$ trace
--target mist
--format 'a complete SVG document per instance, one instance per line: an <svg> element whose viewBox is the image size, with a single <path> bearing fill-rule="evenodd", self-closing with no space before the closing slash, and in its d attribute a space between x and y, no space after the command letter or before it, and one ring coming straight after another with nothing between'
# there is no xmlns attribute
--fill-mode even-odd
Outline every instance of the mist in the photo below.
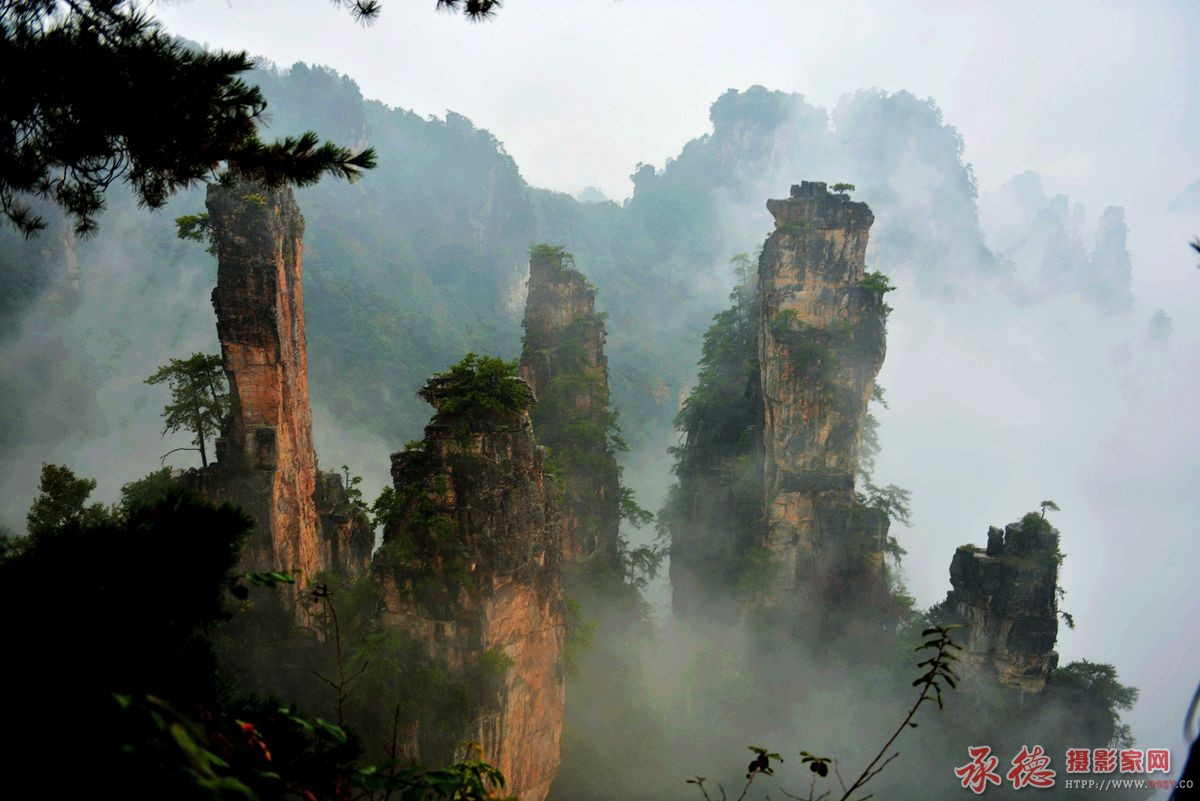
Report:
<svg viewBox="0 0 1200 801"><path fill-rule="evenodd" d="M1142 697L1124 717L1140 746L1184 750L1182 719L1198 679L1197 511L1200 272L1188 243L1200 230L1197 75L1200 13L1189 3L964 6L950 11L938 3L765 4L746 14L715 3L512 3L491 22L470 28L421 4L388 3L377 26L358 28L341 10L317 5L299 16L277 1L223 6L173 2L155 10L172 32L213 48L247 49L263 59L253 76L267 95L272 136L311 128L334 139L379 146L382 166L355 186L324 184L297 192L307 223L304 258L314 436L322 470L350 468L370 500L390 481L388 456L421 433L430 411L414 395L424 379L472 350L513 359L520 351L528 247L540 241L564 245L599 290L596 308L607 313L609 378L630 450L622 456L624 479L647 509L661 509L672 486L673 416L694 384L702 334L736 283L729 257L758 250L773 225L764 203L803 180L851 183L876 216L866 263L892 279L890 303L876 480L912 490L913 527L891 529L908 553L896 569L921 609L944 599L953 552L1053 498L1065 557L1058 579L1077 627L1058 629L1060 663L1083 659L1113 664ZM193 188L152 214L114 190L97 237L32 252L6 238L7 254L48 270L46 285L2 304L0 524L20 534L42 462L61 463L100 481L94 499L114 503L121 486L163 465L197 467L185 434L161 436L162 390L143 381L170 358L219 349L210 302L216 259L175 236L173 217L203 209L202 191ZM634 765L624 776L585 777L592 765L564 764L581 798L686 796L690 775L740 776L752 742L791 754L803 747L861 766L877 744L856 734L886 731L903 717L906 701L855 670L836 644L751 643L748 631L674 619L666 570L641 588L643 626L630 635L620 610L596 621L614 639L586 658L570 692L603 696L618 665L638 717L585 720L594 743L574 743L605 769ZM936 732L920 730L908 751L949 749ZM655 529L624 527L631 544L655 544ZM898 765L888 786L904 787L917 769ZM630 661L609 662L609 649L628 648Z"/></svg>

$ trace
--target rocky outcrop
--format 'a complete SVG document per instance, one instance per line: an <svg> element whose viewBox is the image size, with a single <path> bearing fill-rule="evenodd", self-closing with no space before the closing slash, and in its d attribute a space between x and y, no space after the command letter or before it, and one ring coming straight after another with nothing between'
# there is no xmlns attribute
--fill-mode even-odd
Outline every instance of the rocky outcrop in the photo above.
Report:
<svg viewBox="0 0 1200 801"><path fill-rule="evenodd" d="M1017 523L1009 524L1003 531L991 526L985 551L968 544L957 549L950 567L952 589L936 615L967 625L966 634L955 638L964 647L961 657L966 674L991 678L1002 684L1031 692L1040 692L1059 659L1054 649L1058 627L1056 596L1059 556L1059 532L1034 512Z"/></svg>
<svg viewBox="0 0 1200 801"><path fill-rule="evenodd" d="M525 331L520 369L539 401L531 415L539 443L547 447L562 483L563 550L568 564L596 560L612 564L617 562L620 518L619 468L608 438L615 425L615 414L610 410L607 365L604 353L605 329L603 317L595 312L595 289L573 265L573 258L560 248L540 244L531 250L528 296L523 324Z"/></svg>
<svg viewBox="0 0 1200 801"><path fill-rule="evenodd" d="M420 394L440 411L426 429L422 447L393 455L392 469L396 502L372 571L383 595L382 626L422 645L431 660L464 683L470 701L461 709L438 708L439 719L419 721L406 752L429 764L446 764L464 739L481 743L484 758L501 769L508 781L508 792L527 801L543 801L558 768L564 697L564 600L560 570L562 547L554 484L546 473L525 404L514 410L475 412L445 405L450 385L435 378Z"/></svg>
<svg viewBox="0 0 1200 801"><path fill-rule="evenodd" d="M195 475L191 483L210 500L233 502L249 514L256 524L243 551L243 568L255 571L292 570L302 581L326 569L349 575L367 568L374 538L364 519L350 504L339 476L318 472L309 403L302 281L302 240L305 223L289 188L266 190L249 182L232 187L210 186L206 203L219 261L217 283L212 295L226 376L230 385L231 413L216 444L217 462Z"/></svg>
<svg viewBox="0 0 1200 801"><path fill-rule="evenodd" d="M776 226L764 247L758 268L759 304L758 354L762 397L766 543L774 568L772 599L781 606L836 566L832 589L842 588L846 574L879 574L888 522L884 513L856 505L855 482L864 418L885 353L883 289L865 273L865 251L873 215L867 206L827 190L824 183L806 182L792 188L790 199L767 201Z"/></svg>

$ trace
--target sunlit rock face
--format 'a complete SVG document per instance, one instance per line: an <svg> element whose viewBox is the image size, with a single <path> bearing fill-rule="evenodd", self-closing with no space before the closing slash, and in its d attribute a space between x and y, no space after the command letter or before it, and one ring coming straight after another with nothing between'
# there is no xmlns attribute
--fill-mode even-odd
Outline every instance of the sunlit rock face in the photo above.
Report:
<svg viewBox="0 0 1200 801"><path fill-rule="evenodd" d="M229 382L232 412L217 444L217 462L191 479L198 490L214 501L229 501L242 507L256 522L243 552L243 568L256 571L287 571L299 574L300 583L326 569L349 575L367 568L374 538L363 517L350 507L339 476L318 473L309 403L302 281L303 218L289 188L266 190L249 182L232 187L212 186L208 190L207 205L219 262L217 284L212 296L225 370ZM289 607L295 598L284 592Z"/></svg>
<svg viewBox="0 0 1200 801"><path fill-rule="evenodd" d="M469 425L453 415L438 414L425 430L424 446L393 455L392 475L399 505L384 532L384 543L374 559L373 575L383 591L383 626L423 644L434 661L456 675L473 676L482 701L476 708L444 712L445 720L421 720L405 751L428 764L445 764L455 757L463 740L480 742L484 758L501 769L508 781L508 792L527 801L543 801L558 770L564 699L565 613L561 574L562 531L556 508L556 489L543 468L543 452L536 443L527 411L472 419ZM438 385L432 381L421 394L436 407L440 404Z"/></svg>
<svg viewBox="0 0 1200 801"><path fill-rule="evenodd" d="M537 245L531 253L528 294L523 325L525 332L520 367L522 377L530 384L539 402L531 414L539 443L548 447L558 465L563 491L561 507L563 556L569 565L595 560L616 564L620 521L619 468L608 443L603 421L607 419L609 398L604 319L595 311L595 290L561 248Z"/></svg>
<svg viewBox="0 0 1200 801"><path fill-rule="evenodd" d="M972 675L992 678L1002 684L1032 692L1041 691L1059 659L1054 649L1058 627L1056 598L1059 532L1035 515L1007 526L1004 531L991 526L986 551L964 545L955 552L950 568L952 589L941 607L947 618L967 625L966 634L954 636L964 649L961 656L965 670Z"/></svg>
<svg viewBox="0 0 1200 801"><path fill-rule="evenodd" d="M880 294L861 285L865 277L865 253L873 215L867 206L827 190L824 183L808 182L792 187L791 198L766 203L775 220L775 230L766 241L758 267L760 313L758 345L762 397L766 544L774 567L770 599L779 606L810 590L836 566L835 590L848 574L878 574L882 565L882 547L887 530L886 514L856 505L855 482L864 417L885 352L885 328Z"/></svg>

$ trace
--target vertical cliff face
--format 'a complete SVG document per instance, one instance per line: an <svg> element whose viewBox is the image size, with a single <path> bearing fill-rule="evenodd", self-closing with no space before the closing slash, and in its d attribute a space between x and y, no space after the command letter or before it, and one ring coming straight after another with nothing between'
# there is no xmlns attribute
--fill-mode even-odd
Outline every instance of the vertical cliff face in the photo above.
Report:
<svg viewBox="0 0 1200 801"><path fill-rule="evenodd" d="M349 506L339 476L319 473L313 443L308 388L302 281L302 242L304 222L290 189L265 190L249 182L234 187L210 186L206 201L219 260L217 284L212 297L231 400L231 415L217 443L217 463L196 476L197 487L210 498L239 504L257 523L244 550L243 566L250 571L289 570L308 577L328 568L347 573L366 569L374 538L360 515Z"/></svg>
<svg viewBox="0 0 1200 801"><path fill-rule="evenodd" d="M972 675L990 677L1002 684L1034 692L1042 690L1050 673L1057 665L1058 655L1053 649L1057 635L1058 618L1056 600L1059 532L1034 512L1019 522L1007 525L1004 531L991 526L985 551L969 545L958 548L949 567L952 587L939 613L968 626L966 637L955 637L964 647L962 658L964 666Z"/></svg>
<svg viewBox="0 0 1200 801"><path fill-rule="evenodd" d="M437 710L442 719L420 721L409 750L430 765L448 762L463 739L479 741L486 759L499 767L508 779L508 791L526 801L543 801L558 768L564 697L564 601L560 571L562 544L553 483L545 471L526 408L478 413L445 404L451 389L435 378L421 393L439 412L427 428L423 448L394 454L392 468L396 505L372 568L384 601L383 626L423 644L430 657L454 675L473 676L471 702L458 711Z"/></svg>
<svg viewBox="0 0 1200 801"><path fill-rule="evenodd" d="M824 183L804 182L785 200L767 201L776 226L763 248L758 274L760 307L758 349L762 394L766 545L775 566L773 599L782 605L835 562L840 574L879 571L887 528L886 514L857 506L854 485L864 418L886 350L882 292L872 287L865 272L865 251L873 215L867 206L828 192Z"/></svg>
<svg viewBox="0 0 1200 801"><path fill-rule="evenodd" d="M595 291L581 272L573 268L573 259L561 249L540 244L531 251L528 296L523 324L525 335L519 369L539 400L531 415L539 443L548 448L563 485L562 515L564 557L571 564L597 559L613 564L617 560L620 513L619 469L608 438L616 419L609 407L604 319L595 311Z"/></svg>

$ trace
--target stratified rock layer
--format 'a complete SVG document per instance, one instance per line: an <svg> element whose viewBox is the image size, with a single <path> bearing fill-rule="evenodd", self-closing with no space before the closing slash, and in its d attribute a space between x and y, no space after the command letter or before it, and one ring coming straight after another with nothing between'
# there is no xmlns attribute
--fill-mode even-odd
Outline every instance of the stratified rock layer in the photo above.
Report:
<svg viewBox="0 0 1200 801"><path fill-rule="evenodd" d="M1059 660L1054 648L1058 627L1056 598L1059 532L1034 515L1022 522L1010 524L1003 530L990 527L986 551L963 545L955 553L950 568L952 589L942 607L948 618L968 625L966 636L954 637L964 648L961 657L965 670L972 675L991 677L1002 684L1034 692L1040 691Z"/></svg>
<svg viewBox="0 0 1200 801"><path fill-rule="evenodd" d="M477 670L483 658L504 666L477 709L471 709L464 718L447 711L445 720L422 720L409 750L427 764L445 764L457 755L454 748L464 739L480 742L484 758L501 769L508 781L508 792L527 801L543 801L558 770L564 699L564 600L560 570L562 547L554 484L545 472L528 413L522 411L469 420L439 413L427 428L423 448L393 455L392 474L399 505L387 528L372 570L384 593L383 625L425 644L432 659L458 675ZM437 407L440 403L440 388L432 381L421 394Z"/></svg>
<svg viewBox="0 0 1200 801"><path fill-rule="evenodd" d="M548 447L559 468L563 489L561 509L564 557L569 564L598 559L615 565L617 559L620 518L619 469L608 442L609 394L603 318L595 310L595 290L562 249L543 245L535 247L531 254L527 304L523 323L525 334L520 365L522 377L529 383L540 403L531 414L539 443Z"/></svg>
<svg viewBox="0 0 1200 801"><path fill-rule="evenodd" d="M217 284L212 297L231 399L231 415L217 442L217 462L193 477L194 486L213 501L228 501L242 507L257 523L243 551L243 568L255 571L288 571L297 573L302 581L325 569L350 574L366 570L374 537L360 514L350 508L340 476L318 473L309 405L302 277L302 242L304 222L290 189L265 190L249 182L234 187L210 186L206 201L219 260Z"/></svg>
<svg viewBox="0 0 1200 801"><path fill-rule="evenodd" d="M865 252L873 216L867 205L850 201L845 195L828 193L824 183L806 182L792 188L790 199L767 201L776 226L763 248L758 272L760 312L758 347L762 394L766 544L776 568L772 596L782 605L812 582L806 581L837 561L838 575L880 568L887 527L886 514L856 506L855 481L863 423L885 352L885 330L880 292L861 285L865 277Z"/></svg>

